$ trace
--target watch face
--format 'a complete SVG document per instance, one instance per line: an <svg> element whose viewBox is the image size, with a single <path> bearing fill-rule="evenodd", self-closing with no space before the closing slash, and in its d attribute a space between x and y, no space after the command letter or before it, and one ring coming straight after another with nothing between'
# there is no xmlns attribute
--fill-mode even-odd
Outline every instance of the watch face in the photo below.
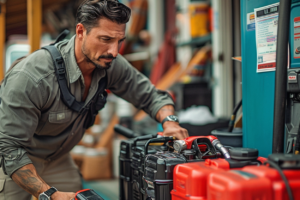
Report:
<svg viewBox="0 0 300 200"><path fill-rule="evenodd" d="M47 197L49 196L46 196L46 195L42 193L42 194L39 195L39 199L37 200L51 200Z"/></svg>
<svg viewBox="0 0 300 200"><path fill-rule="evenodd" d="M170 119L174 121L177 121L178 120L176 116L172 115L168 117L170 118Z"/></svg>

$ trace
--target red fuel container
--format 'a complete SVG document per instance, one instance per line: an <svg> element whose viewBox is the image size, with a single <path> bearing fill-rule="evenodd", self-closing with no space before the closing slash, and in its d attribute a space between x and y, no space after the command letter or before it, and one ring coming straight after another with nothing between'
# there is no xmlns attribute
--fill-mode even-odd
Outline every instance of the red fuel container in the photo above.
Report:
<svg viewBox="0 0 300 200"><path fill-rule="evenodd" d="M207 200L207 189L208 177L211 173L218 172L225 172L231 169L240 169L244 166L263 163L267 159L260 157L256 160L249 161L245 160L242 161L222 159L208 159L203 162L199 162L180 164L175 167L173 177L173 189L171 192L172 196L172 200Z"/></svg>
<svg viewBox="0 0 300 200"><path fill-rule="evenodd" d="M276 169L269 166L247 166L239 170L220 171L216 171L208 176L207 196L207 200L289 200L286 186L282 178L279 173ZM279 165L281 164L283 172L287 180L293 194L294 200L300 200L300 155L299 160L290 161L292 160L287 161L285 165L283 161L278 161ZM293 165L297 165L299 167L293 167Z"/></svg>

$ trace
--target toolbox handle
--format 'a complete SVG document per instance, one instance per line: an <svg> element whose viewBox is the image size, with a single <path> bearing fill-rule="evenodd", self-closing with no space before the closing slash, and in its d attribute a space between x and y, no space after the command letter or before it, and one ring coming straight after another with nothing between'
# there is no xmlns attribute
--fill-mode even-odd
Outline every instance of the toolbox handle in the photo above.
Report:
<svg viewBox="0 0 300 200"><path fill-rule="evenodd" d="M144 140L148 140L153 138L157 136L155 135L147 134L149 135L140 136L135 138L133 144L133 146L136 146L136 143L139 141Z"/></svg>
<svg viewBox="0 0 300 200"><path fill-rule="evenodd" d="M168 142L168 141L172 141L176 139L175 137L171 136L167 137L154 138L149 140L148 140L145 145L145 155L149 154L148 153L148 148L151 143L164 143L164 144Z"/></svg>
<svg viewBox="0 0 300 200"><path fill-rule="evenodd" d="M121 125L117 124L114 126L114 130L118 133L128 138L134 138L138 136L131 130Z"/></svg>
<svg viewBox="0 0 300 200"><path fill-rule="evenodd" d="M150 134L141 136L137 136L137 134L133 131L121 125L117 124L114 126L114 130L118 133L128 138L135 138L133 144L135 146L138 140L139 141L144 140L148 140L157 136L156 134Z"/></svg>

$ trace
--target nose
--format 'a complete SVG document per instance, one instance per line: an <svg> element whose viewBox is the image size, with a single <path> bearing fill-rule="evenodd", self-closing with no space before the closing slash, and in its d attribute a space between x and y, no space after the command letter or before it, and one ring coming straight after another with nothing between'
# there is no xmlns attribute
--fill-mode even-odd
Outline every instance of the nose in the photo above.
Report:
<svg viewBox="0 0 300 200"><path fill-rule="evenodd" d="M115 57L118 55L119 49L119 43L117 42L115 42L111 44L109 50L108 49L108 54L114 55L112 56Z"/></svg>

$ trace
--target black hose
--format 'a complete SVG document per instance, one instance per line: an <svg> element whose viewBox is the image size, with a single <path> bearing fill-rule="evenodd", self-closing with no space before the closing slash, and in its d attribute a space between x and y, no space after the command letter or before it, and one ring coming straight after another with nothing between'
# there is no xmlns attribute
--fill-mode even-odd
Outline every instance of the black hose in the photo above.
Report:
<svg viewBox="0 0 300 200"><path fill-rule="evenodd" d="M234 109L233 114L232 112L231 118L229 123L228 132L232 132L233 130L236 117L236 115L238 111L242 104L242 99Z"/></svg>
<svg viewBox="0 0 300 200"><path fill-rule="evenodd" d="M287 91L287 77L288 47L290 18L291 0L280 0L279 12L278 27L277 41L276 62L276 70L275 93L274 115L273 132L273 146L272 153L283 153L284 149L284 141L285 119L285 111Z"/></svg>
<svg viewBox="0 0 300 200"><path fill-rule="evenodd" d="M264 165L267 164L268 164L272 167L276 169L279 173L285 184L289 198L289 200L294 200L293 196L292 191L288 182L288 181L280 167L274 162L270 160L269 160L265 162Z"/></svg>

